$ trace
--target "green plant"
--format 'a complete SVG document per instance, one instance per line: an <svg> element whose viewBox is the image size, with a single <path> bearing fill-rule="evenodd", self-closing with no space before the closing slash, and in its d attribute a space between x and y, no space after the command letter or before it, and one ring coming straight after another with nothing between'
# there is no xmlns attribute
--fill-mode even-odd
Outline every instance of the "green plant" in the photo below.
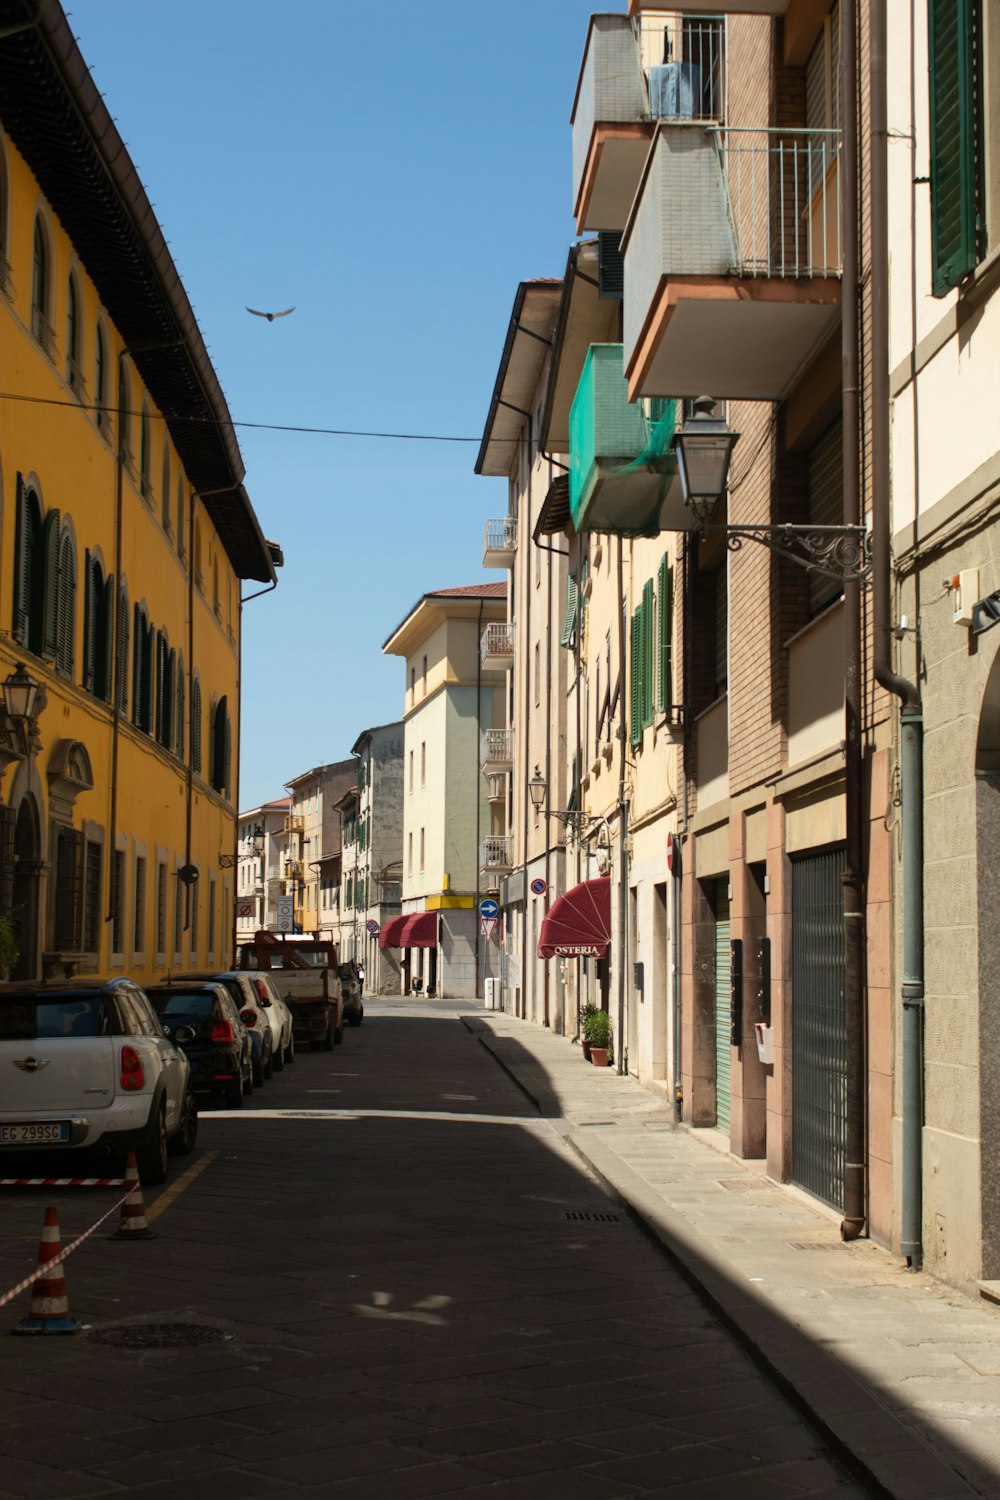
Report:
<svg viewBox="0 0 1000 1500"><path fill-rule="evenodd" d="M595 1009L585 1017L584 1026L584 1037L592 1047L605 1048L610 1048L612 1035L611 1018L607 1012Z"/></svg>
<svg viewBox="0 0 1000 1500"><path fill-rule="evenodd" d="M0 921L0 977L7 978L12 974L17 965L20 954L18 940L19 931L17 925L11 917L2 917Z"/></svg>
<svg viewBox="0 0 1000 1500"><path fill-rule="evenodd" d="M580 1007L579 1016L579 1030L581 1035L585 1040L589 1040L586 1029L589 1018L597 1013L598 1008L593 1002L588 1001Z"/></svg>

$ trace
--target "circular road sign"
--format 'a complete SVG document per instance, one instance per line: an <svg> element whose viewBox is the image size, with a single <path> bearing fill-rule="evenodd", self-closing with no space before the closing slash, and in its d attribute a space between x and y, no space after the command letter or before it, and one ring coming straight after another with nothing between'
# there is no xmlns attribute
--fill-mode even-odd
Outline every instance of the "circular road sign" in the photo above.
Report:
<svg viewBox="0 0 1000 1500"><path fill-rule="evenodd" d="M547 883L543 878L537 877L530 882L530 889L533 894L537 896L543 895L547 888Z"/></svg>
<svg viewBox="0 0 1000 1500"><path fill-rule="evenodd" d="M367 922L366 927L368 932L373 935L377 934L380 930L378 922L373 919Z"/></svg>
<svg viewBox="0 0 1000 1500"><path fill-rule="evenodd" d="M499 903L494 899L488 898L480 901L480 915L484 918L497 918L499 911Z"/></svg>

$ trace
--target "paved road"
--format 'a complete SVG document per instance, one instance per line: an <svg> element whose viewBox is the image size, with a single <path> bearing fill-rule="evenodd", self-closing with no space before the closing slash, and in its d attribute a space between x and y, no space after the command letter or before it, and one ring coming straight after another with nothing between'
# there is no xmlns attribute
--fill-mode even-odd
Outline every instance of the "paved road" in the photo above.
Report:
<svg viewBox="0 0 1000 1500"><path fill-rule="evenodd" d="M485 1500L609 1500L621 1495L727 1498L863 1494L662 1257L584 1174L578 1160L460 1020L458 1003L369 1002L365 1025L332 1054L306 1054L236 1113L204 1113L197 1157L177 1164L165 1196L147 1193L159 1237L128 1245L93 1236L66 1264L72 1312L92 1329L73 1338L5 1339L0 1364L0 1497L135 1494L200 1500L278 1496L395 1500L450 1494ZM0 1292L32 1265L44 1199L19 1191L4 1197ZM177 1324L225 1336L203 1347L123 1349L96 1341L102 1333ZM96 1218L108 1195L68 1193L59 1200L64 1239ZM3 1308L0 1335L27 1308Z"/></svg>

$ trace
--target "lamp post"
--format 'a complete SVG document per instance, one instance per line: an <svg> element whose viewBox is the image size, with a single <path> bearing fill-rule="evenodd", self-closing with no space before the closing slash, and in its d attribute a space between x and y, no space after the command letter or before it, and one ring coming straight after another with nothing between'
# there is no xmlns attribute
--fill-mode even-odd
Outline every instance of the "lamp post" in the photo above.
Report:
<svg viewBox="0 0 1000 1500"><path fill-rule="evenodd" d="M732 453L739 436L724 420L714 415L716 402L711 397L701 396L693 402L694 410L677 431L673 439L685 501L703 533L712 530L723 531L727 549L736 552L749 540L793 561L808 570L843 582L863 582L871 573L868 534L864 525L775 524L714 526L713 519L727 488Z"/></svg>
<svg viewBox="0 0 1000 1500"><path fill-rule="evenodd" d="M23 662L18 662L13 672L3 679L2 685L5 705L8 716L19 722L24 736L26 753L30 753L30 745L28 733L28 724L34 717L39 685L27 672Z"/></svg>
<svg viewBox="0 0 1000 1500"><path fill-rule="evenodd" d="M582 840L592 829L605 824L605 817L589 815L578 809L562 810L549 810L546 806L548 795L548 783L536 764L533 775L528 782L529 797L533 808L547 818L554 818L560 821L578 838Z"/></svg>

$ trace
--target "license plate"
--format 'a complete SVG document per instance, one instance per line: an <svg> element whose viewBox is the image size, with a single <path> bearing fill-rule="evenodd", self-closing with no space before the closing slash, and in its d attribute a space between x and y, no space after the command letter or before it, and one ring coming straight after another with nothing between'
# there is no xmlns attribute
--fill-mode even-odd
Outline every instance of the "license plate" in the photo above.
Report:
<svg viewBox="0 0 1000 1500"><path fill-rule="evenodd" d="M69 1122L53 1122L51 1123L34 1123L16 1124L0 1126L0 1145L30 1145L69 1142Z"/></svg>

